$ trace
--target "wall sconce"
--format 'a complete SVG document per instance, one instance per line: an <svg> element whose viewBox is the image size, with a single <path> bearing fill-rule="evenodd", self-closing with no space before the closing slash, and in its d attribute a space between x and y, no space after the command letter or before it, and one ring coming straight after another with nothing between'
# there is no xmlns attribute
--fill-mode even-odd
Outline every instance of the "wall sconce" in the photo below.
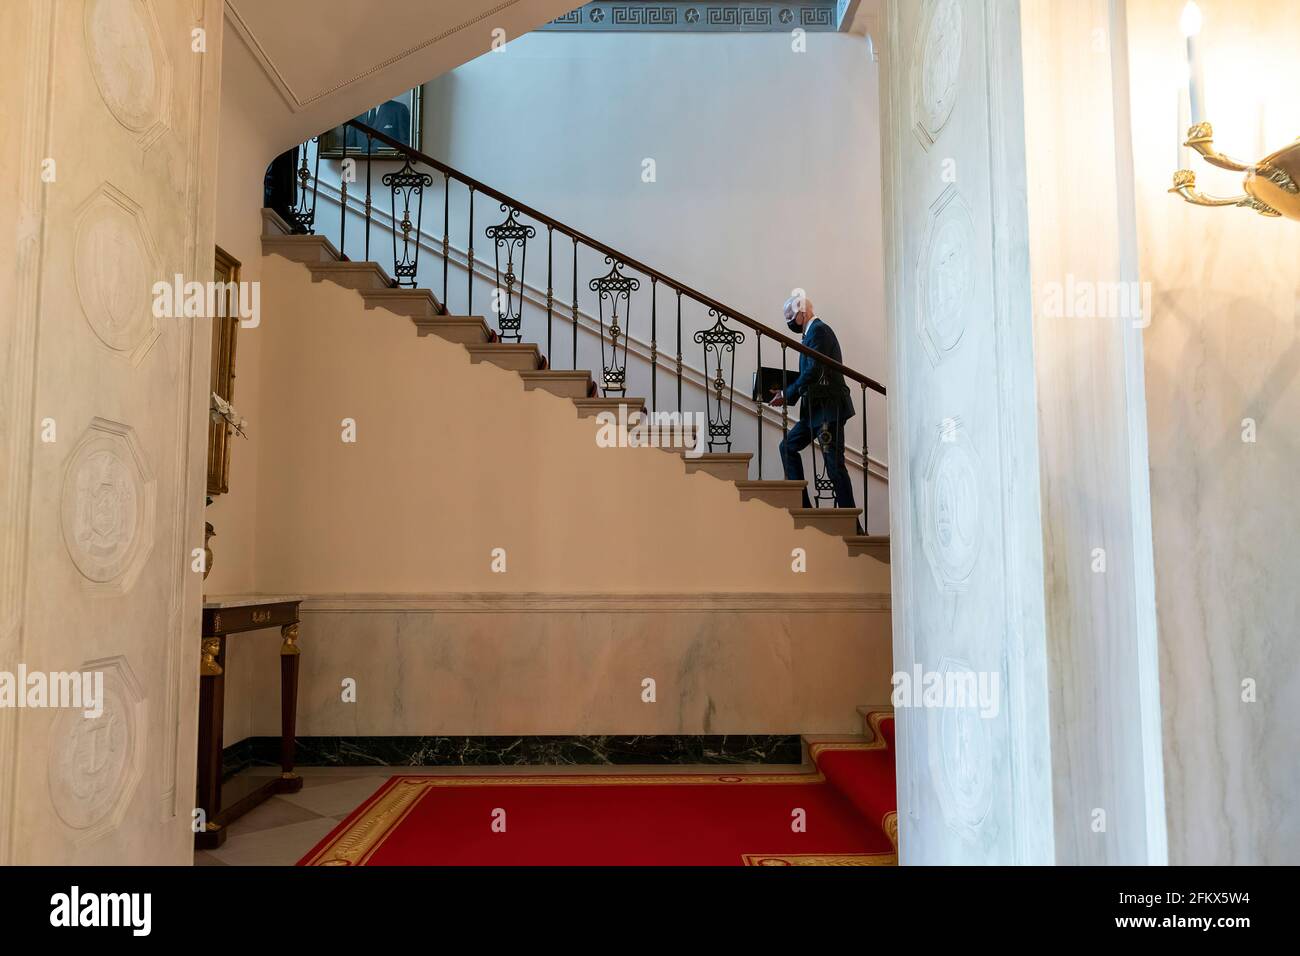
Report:
<svg viewBox="0 0 1300 956"><path fill-rule="evenodd" d="M1191 122L1186 141L1180 143L1180 165L1183 147L1190 147L1208 163L1218 168L1245 173L1244 195L1222 198L1209 196L1196 190L1196 173L1183 167L1174 174L1171 192L1179 195L1188 203L1200 206L1219 207L1231 206L1252 209L1265 217L1300 219L1300 139L1254 164L1242 163L1214 149L1212 125L1205 119L1205 87L1199 40L1203 17L1195 0L1189 0L1182 14L1180 25L1187 42L1188 100Z"/></svg>

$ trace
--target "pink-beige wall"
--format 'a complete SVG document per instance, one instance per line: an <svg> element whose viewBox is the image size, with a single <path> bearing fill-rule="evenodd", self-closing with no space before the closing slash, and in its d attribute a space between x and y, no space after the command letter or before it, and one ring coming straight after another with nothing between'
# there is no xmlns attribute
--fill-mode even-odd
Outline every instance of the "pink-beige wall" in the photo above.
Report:
<svg viewBox="0 0 1300 956"><path fill-rule="evenodd" d="M302 734L643 733L850 732L856 704L885 699L890 685L888 567L868 557L850 558L842 539L794 526L788 513L759 502L741 502L733 483L686 473L680 456L662 449L599 448L596 421L579 419L571 401L524 388L517 374L472 361L462 346L418 335L410 320L382 310L365 311L360 295L327 282L313 283L306 267L272 255L262 260L263 306L259 400L252 415L257 430L254 580L260 592L304 593ZM226 741L275 732L275 641L232 640ZM661 680L671 704L652 708L639 699L641 678ZM366 703L343 703L339 692L346 676L364 686ZM807 572L792 570L795 548L806 554ZM344 419L355 421L356 442L344 442ZM493 549L504 550L505 572L493 571Z"/></svg>
<svg viewBox="0 0 1300 956"><path fill-rule="evenodd" d="M1293 490L1300 467L1300 257L1300 224L1234 208L1196 209L1167 193L1179 156L1178 87L1185 82L1185 46L1178 26L1182 0L1129 3L1136 198L1143 279L1152 284L1152 321L1144 332L1170 861L1175 864L1293 864L1300 861L1300 776L1295 727L1300 726L1300 657L1295 650L1295 623L1300 615L1295 569L1300 565L1300 513ZM1292 6L1261 0L1202 0L1206 99L1218 150L1250 163L1293 142L1299 133L1300 27ZM1241 175L1217 170L1191 157L1202 191L1223 196L1241 193Z"/></svg>

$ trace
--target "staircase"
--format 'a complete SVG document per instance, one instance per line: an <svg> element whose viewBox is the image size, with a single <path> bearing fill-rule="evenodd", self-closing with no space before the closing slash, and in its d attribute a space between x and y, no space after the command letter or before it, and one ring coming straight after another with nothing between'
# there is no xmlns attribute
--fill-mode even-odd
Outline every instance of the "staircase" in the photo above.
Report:
<svg viewBox="0 0 1300 956"><path fill-rule="evenodd" d="M603 413L623 414L630 423L647 410L644 397L601 397L590 370L554 370L537 343L503 343L489 326L485 316L451 316L430 289L399 287L378 262L346 260L326 236L293 233L288 223L269 208L263 212L263 251L307 266L314 282L327 281L359 293L366 309L383 309L412 320L417 337L432 336L463 346L473 363L491 365L518 376L525 390L543 392L572 405L579 418L592 418ZM681 459L685 475L702 473L735 485L740 502L756 500L789 513L796 529L808 528L843 539L849 556L865 556L883 564L889 561L889 537L857 534L856 527L863 509L805 508L800 505L807 481L750 480L751 453L689 453L696 436L688 430L674 445L667 434L650 433L657 446Z"/></svg>
<svg viewBox="0 0 1300 956"><path fill-rule="evenodd" d="M811 735L803 738L807 758L857 811L887 838L897 854L898 838L894 713L890 708L861 706L858 710L865 732L861 735Z"/></svg>

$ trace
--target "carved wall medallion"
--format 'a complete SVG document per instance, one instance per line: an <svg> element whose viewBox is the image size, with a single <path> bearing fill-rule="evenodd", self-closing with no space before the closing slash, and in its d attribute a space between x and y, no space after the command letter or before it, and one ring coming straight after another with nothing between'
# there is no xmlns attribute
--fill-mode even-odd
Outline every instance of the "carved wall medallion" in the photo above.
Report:
<svg viewBox="0 0 1300 956"><path fill-rule="evenodd" d="M959 0L933 0L921 24L913 67L914 107L916 115L915 131L926 149L935 142L951 116L958 93L963 51L963 16Z"/></svg>
<svg viewBox="0 0 1300 956"><path fill-rule="evenodd" d="M83 206L78 214L74 246L74 279L84 317L97 338L107 347L126 356L134 365L140 362L161 333L152 309L152 285L162 279L160 261L141 208L121 191L105 182Z"/></svg>
<svg viewBox="0 0 1300 956"><path fill-rule="evenodd" d="M73 450L65 472L62 490L62 532L69 555L91 588L120 592L129 589L152 547L156 484L131 427L96 418Z"/></svg>
<svg viewBox="0 0 1300 956"><path fill-rule="evenodd" d="M954 186L950 186L933 206L923 243L917 273L918 286L916 328L931 363L937 367L960 343L968 325L976 285L975 262L975 227L969 208Z"/></svg>
<svg viewBox="0 0 1300 956"><path fill-rule="evenodd" d="M992 723L996 718L982 716L978 706L945 706L936 713L931 712L929 723L929 751L932 775L947 825L964 838L973 840L991 808L993 786ZM944 657L940 662L938 670L946 685L949 673L967 675L975 672L968 661Z"/></svg>
<svg viewBox="0 0 1300 956"><path fill-rule="evenodd" d="M83 710L61 710L52 725L49 741L48 780L52 808L68 827L83 831L78 840L92 840L119 824L142 773L146 744L145 701L141 686L126 660L121 656L82 663L81 672L103 672L103 713L97 718L86 717Z"/></svg>
<svg viewBox="0 0 1300 956"><path fill-rule="evenodd" d="M171 70L159 27L150 4L144 0L91 0L85 5L84 30L88 62L102 99L117 121L147 144L161 134L166 124L171 83Z"/></svg>
<svg viewBox="0 0 1300 956"><path fill-rule="evenodd" d="M979 462L962 421L952 417L938 427L924 476L921 506L921 528L923 548L939 588L946 592L958 593L966 590L978 556L983 535Z"/></svg>

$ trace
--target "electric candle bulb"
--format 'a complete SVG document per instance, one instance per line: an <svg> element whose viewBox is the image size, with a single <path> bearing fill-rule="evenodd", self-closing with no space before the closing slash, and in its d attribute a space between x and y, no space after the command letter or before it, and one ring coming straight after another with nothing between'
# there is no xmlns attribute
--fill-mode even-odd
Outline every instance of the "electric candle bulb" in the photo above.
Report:
<svg viewBox="0 0 1300 956"><path fill-rule="evenodd" d="M1186 39L1186 49L1189 78L1189 96L1192 122L1198 124L1206 121L1204 72L1199 41L1198 38L1203 26L1203 16L1199 5L1193 0L1189 0L1182 13L1180 20L1180 27Z"/></svg>

